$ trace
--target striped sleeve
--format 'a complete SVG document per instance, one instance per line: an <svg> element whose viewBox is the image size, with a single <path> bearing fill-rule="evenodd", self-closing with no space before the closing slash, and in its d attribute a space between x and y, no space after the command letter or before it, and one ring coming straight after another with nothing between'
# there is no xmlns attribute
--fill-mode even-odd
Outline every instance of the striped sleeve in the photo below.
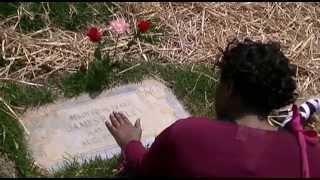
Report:
<svg viewBox="0 0 320 180"><path fill-rule="evenodd" d="M320 112L320 98L313 98L315 99L310 99L300 105L299 109L301 117L305 120L309 119L312 114L316 112Z"/></svg>

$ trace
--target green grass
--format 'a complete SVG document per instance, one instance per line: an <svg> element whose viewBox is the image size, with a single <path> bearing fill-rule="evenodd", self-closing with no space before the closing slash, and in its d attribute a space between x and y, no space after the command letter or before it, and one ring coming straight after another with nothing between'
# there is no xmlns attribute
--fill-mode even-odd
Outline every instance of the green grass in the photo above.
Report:
<svg viewBox="0 0 320 180"><path fill-rule="evenodd" d="M19 176L23 177L36 176L40 175L36 169L32 168L32 159L31 159L25 144L23 130L17 120L10 116L9 109L1 103L0 106L0 137L1 141L0 146L0 151L8 154L9 158L15 161L17 169ZM44 88L38 88L18 85L8 82L0 84L0 91L1 96L7 103L13 107L17 107L17 106L25 108L27 107L36 106L46 103L52 102L53 97L48 89Z"/></svg>
<svg viewBox="0 0 320 180"><path fill-rule="evenodd" d="M11 105L16 106L21 106L25 107L34 106L38 106L47 103L52 102L54 98L50 91L50 89L45 87L38 87L32 86L20 85L12 83L6 82L8 83L4 83L0 84L0 92L2 92L4 100Z"/></svg>
<svg viewBox="0 0 320 180"><path fill-rule="evenodd" d="M92 89L86 87L91 83L87 80L97 76L108 76L108 80L101 78L95 79L95 83L99 84L104 89L131 82L137 82L147 77L157 77L165 80L174 91L176 95L193 115L202 116L213 116L213 102L212 104L215 82L212 78L213 74L211 68L203 65L191 67L192 66L180 66L169 64L142 63L134 68L119 75L118 73L125 69L133 66L134 64L127 63L119 64L111 70L107 68L100 68L98 74L89 71L98 71L94 67L95 61L90 66L88 71L81 71L71 74L64 75L61 82L57 82L61 91L65 97L73 97L85 92L93 93ZM15 119L8 115L8 110L2 105L0 112L0 133L1 151L7 153L11 159L16 162L18 171L20 177L40 176L39 172L31 166L31 159L24 142L23 133L22 129ZM55 99L52 89L35 87L10 83L1 83L1 93L7 103L15 107L32 107L51 102ZM75 162L66 163L66 167L55 173L54 177L100 177L113 176L116 174L112 170L116 168L116 158L109 161L99 159L88 162L81 166Z"/></svg>
<svg viewBox="0 0 320 180"><path fill-rule="evenodd" d="M31 175L35 175L31 167L31 160L27 150L25 144L23 136L23 131L18 122L7 114L3 112L0 112L0 136L1 140L0 151L6 153L10 159L15 161L17 170L19 174L19 176L26 177L30 176ZM0 106L1 109L5 109L4 106Z"/></svg>
<svg viewBox="0 0 320 180"><path fill-rule="evenodd" d="M50 18L52 18L55 24L66 29L71 30L78 30L86 27L89 23L104 22L108 19L112 12L115 7L110 3L86 3L82 2L72 3L54 2L56 3L50 3L50 7L51 11L50 14ZM74 8L76 10L72 13L70 13L70 8ZM108 10L111 9L111 11Z"/></svg>
<svg viewBox="0 0 320 180"><path fill-rule="evenodd" d="M49 24L52 26L58 27L62 29L76 31L83 31L87 26L91 24L102 23L106 23L107 20L110 19L110 15L114 13L118 9L111 3L97 3L75 2L50 2L46 3L34 2L25 2L21 3L0 3L0 17L3 18L11 16L17 15L17 9L22 6L29 14L24 11L19 24L20 30L25 33L30 32L36 31L45 28ZM48 19L45 15L46 11L48 14Z"/></svg>
<svg viewBox="0 0 320 180"><path fill-rule="evenodd" d="M34 2L26 2L22 3L0 3L0 17L3 18L11 16L17 15L17 11L20 6L28 12L22 11L23 13L19 22L19 26L20 30L24 33L33 32L44 28L48 25L58 27L62 29L74 31L84 31L91 24L106 24L108 20L110 20L112 14L118 10L116 6L111 3L97 3L75 2L74 3L68 2L50 2L46 3ZM165 36L153 35L149 33L160 33L164 34L162 27L156 26L161 19L155 18L151 19L151 27L147 33L142 33L140 37L142 41L148 42L153 44L160 43ZM48 17L46 17L46 12L48 13ZM1 67L1 61L0 64Z"/></svg>
<svg viewBox="0 0 320 180"><path fill-rule="evenodd" d="M6 17L11 15L16 14L17 9L19 5L17 4L19 3L2 3L4 2L0 3L0 17Z"/></svg>
<svg viewBox="0 0 320 180"><path fill-rule="evenodd" d="M65 166L65 168L59 171L54 174L54 177L66 178L67 177L103 177L110 176L108 177L116 176L116 173L115 168L117 167L118 163L118 156L116 156L109 160L104 160L99 157L89 161L87 161L80 165L77 161L74 160L66 161Z"/></svg>

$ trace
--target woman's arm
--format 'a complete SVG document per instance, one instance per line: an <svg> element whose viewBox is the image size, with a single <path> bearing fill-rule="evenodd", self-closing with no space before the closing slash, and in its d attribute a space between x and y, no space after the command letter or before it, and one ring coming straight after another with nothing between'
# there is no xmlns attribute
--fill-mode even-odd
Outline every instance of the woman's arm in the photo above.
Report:
<svg viewBox="0 0 320 180"><path fill-rule="evenodd" d="M105 124L121 148L124 153L125 163L125 168L139 175L156 175L167 174L172 158L172 152L168 152L175 148L173 148L170 133L172 126L164 130L155 140L148 151L145 149L140 141L141 137L141 126L139 121L133 126L126 116L121 113L114 113L110 115L111 124L107 120Z"/></svg>
<svg viewBox="0 0 320 180"><path fill-rule="evenodd" d="M155 140L148 151L147 151L140 141L133 140L128 143L124 149L124 153L126 162L125 166L127 169L136 173L139 175L155 175L159 176L164 174L168 174L170 169L169 167L171 163L173 156L173 146L170 136L171 127L169 127L157 136Z"/></svg>

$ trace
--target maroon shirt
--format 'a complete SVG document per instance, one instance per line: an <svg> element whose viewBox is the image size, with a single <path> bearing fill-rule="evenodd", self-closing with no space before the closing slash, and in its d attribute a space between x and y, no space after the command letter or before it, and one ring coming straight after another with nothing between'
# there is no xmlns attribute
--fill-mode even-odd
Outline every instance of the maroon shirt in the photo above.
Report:
<svg viewBox="0 0 320 180"><path fill-rule="evenodd" d="M302 177L302 166L298 141L295 135L288 130L272 131L264 130L247 127L227 122L214 121L206 118L186 118L188 119L179 120L163 131L156 139L148 151L143 146L140 141L132 141L128 143L124 150L126 161L125 167L137 172L141 175L180 176L232 177ZM320 177L320 145L307 144L307 150L309 158L310 174L311 177Z"/></svg>

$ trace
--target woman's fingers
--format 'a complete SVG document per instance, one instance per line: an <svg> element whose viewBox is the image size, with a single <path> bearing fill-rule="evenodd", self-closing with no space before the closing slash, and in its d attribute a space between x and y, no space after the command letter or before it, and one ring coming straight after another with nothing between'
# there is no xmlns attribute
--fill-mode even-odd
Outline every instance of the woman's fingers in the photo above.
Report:
<svg viewBox="0 0 320 180"><path fill-rule="evenodd" d="M105 121L105 124L108 129L113 136L115 130L113 126L107 121Z"/></svg>
<svg viewBox="0 0 320 180"><path fill-rule="evenodd" d="M121 125L120 124L118 120L115 116L115 113L114 112L110 114L110 118L112 125L116 128L117 128Z"/></svg>
<svg viewBox="0 0 320 180"><path fill-rule="evenodd" d="M120 116L126 124L131 124L132 125L128 118L121 112L119 114Z"/></svg>
<svg viewBox="0 0 320 180"><path fill-rule="evenodd" d="M119 112L114 112L110 114L110 118L112 125L116 128L120 127L121 125L125 124L133 126L133 125L129 120L123 113Z"/></svg>
<svg viewBox="0 0 320 180"><path fill-rule="evenodd" d="M125 124L133 126L133 125L129 120L123 113L119 112L115 112L115 116L120 124Z"/></svg>
<svg viewBox="0 0 320 180"><path fill-rule="evenodd" d="M140 119L137 119L135 123L135 127L139 129L141 129L141 123Z"/></svg>
<svg viewBox="0 0 320 180"><path fill-rule="evenodd" d="M114 115L117 120L120 124L125 124L125 120L123 118L120 114L121 113L115 112L114 111Z"/></svg>

